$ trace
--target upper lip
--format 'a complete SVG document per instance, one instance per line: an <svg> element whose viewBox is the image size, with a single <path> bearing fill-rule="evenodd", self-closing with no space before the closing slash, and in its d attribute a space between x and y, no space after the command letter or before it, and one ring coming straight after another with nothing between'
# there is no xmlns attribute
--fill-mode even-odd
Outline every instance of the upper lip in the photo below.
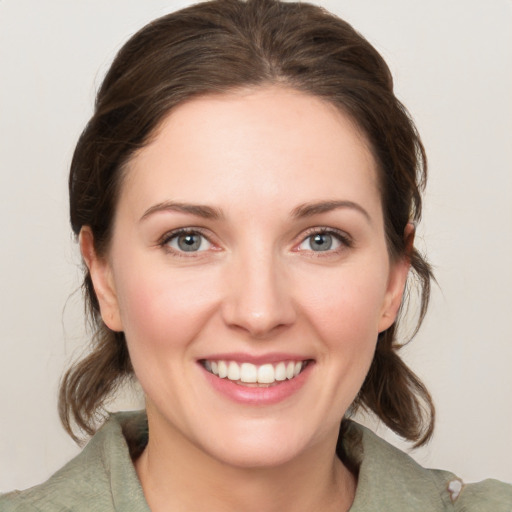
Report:
<svg viewBox="0 0 512 512"><path fill-rule="evenodd" d="M270 353L257 355L245 353L215 353L199 358L199 362L205 360L212 361L218 361L222 360L227 361L232 361L240 363L248 362L256 365L260 365L268 363L276 363L284 361L300 361L313 360L313 358L309 356L301 354L285 353Z"/></svg>

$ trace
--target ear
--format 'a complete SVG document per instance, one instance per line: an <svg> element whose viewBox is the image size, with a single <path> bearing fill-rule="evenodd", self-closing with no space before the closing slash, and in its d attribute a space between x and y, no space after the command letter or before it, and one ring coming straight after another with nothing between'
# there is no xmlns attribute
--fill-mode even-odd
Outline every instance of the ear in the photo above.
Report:
<svg viewBox="0 0 512 512"><path fill-rule="evenodd" d="M413 223L408 223L404 231L405 253L398 259L391 262L387 288L378 328L379 333L384 331L390 327L395 321L401 304L410 267L410 257L413 247L415 233L415 229Z"/></svg>
<svg viewBox="0 0 512 512"><path fill-rule="evenodd" d="M99 257L94 246L94 236L89 226L83 226L79 235L79 243L82 256L88 268L99 304L102 318L107 327L114 331L122 331L123 329L119 311L119 307L111 268L107 258Z"/></svg>

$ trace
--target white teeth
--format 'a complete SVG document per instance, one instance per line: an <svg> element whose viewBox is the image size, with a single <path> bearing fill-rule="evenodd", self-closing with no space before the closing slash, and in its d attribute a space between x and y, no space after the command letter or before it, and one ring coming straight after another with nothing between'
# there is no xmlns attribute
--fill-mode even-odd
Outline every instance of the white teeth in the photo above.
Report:
<svg viewBox="0 0 512 512"><path fill-rule="evenodd" d="M223 361L219 361L218 364L218 375L220 378L224 378L227 377L228 373L228 369L226 363Z"/></svg>
<svg viewBox="0 0 512 512"><path fill-rule="evenodd" d="M295 365L293 362L289 362L286 367L286 378L288 379L292 379L294 376L294 371Z"/></svg>
<svg viewBox="0 0 512 512"><path fill-rule="evenodd" d="M276 365L275 370L275 380L279 381L283 381L286 380L286 366L284 362L281 362Z"/></svg>
<svg viewBox="0 0 512 512"><path fill-rule="evenodd" d="M204 360L204 368L220 378L226 378L235 382L239 381L247 383L272 384L277 381L282 381L289 380L299 375L306 365L304 361L298 361L280 362L274 365L269 363L258 366L251 363L244 362L240 364L234 361L223 361L225 360L214 361Z"/></svg>
<svg viewBox="0 0 512 512"><path fill-rule="evenodd" d="M230 380L236 381L240 380L240 369L239 365L235 362L230 362L228 366L228 371L227 378Z"/></svg>
<svg viewBox="0 0 512 512"><path fill-rule="evenodd" d="M258 380L258 371L257 367L253 364L249 363L242 363L240 373L240 381L247 383L256 383Z"/></svg>
<svg viewBox="0 0 512 512"><path fill-rule="evenodd" d="M258 383L262 383L267 384L273 383L275 380L275 376L274 367L270 364L264 364L258 368Z"/></svg>

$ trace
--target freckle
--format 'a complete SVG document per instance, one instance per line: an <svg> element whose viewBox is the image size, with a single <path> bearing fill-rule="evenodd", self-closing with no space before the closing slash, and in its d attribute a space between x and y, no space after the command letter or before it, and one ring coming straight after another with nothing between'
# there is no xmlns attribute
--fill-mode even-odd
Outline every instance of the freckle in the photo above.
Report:
<svg viewBox="0 0 512 512"><path fill-rule="evenodd" d="M447 487L452 503L454 503L458 498L460 494L464 484L463 483L460 479L455 479L449 482Z"/></svg>

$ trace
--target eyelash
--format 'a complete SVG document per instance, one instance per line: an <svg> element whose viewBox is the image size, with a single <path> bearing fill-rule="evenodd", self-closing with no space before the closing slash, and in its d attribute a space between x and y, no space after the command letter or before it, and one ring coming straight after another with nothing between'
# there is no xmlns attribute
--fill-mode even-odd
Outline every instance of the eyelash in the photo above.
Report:
<svg viewBox="0 0 512 512"><path fill-rule="evenodd" d="M316 257L325 257L333 254L337 254L348 248L349 249L354 246L353 239L345 232L333 228L323 227L315 227L309 229L303 234L298 246L302 245L307 239L317 235L326 235L333 236L342 246L333 250L319 251L307 250L307 252L312 254ZM208 243L213 244L209 238L202 229L193 227L181 228L165 233L158 242L158 245L167 251L179 257L197 257L200 253L206 251L190 251L187 255L186 251L180 251L168 246L171 241L183 235L198 235L204 238ZM306 250L297 249L296 252L306 252Z"/></svg>
<svg viewBox="0 0 512 512"><path fill-rule="evenodd" d="M303 236L299 245L299 246L306 242L308 238L311 238L317 235L330 235L342 245L340 247L332 250L318 251L308 250L307 252L312 254L315 257L327 257L344 251L344 250L352 248L354 245L353 239L345 232L334 228L326 227L315 227L307 230ZM299 248L296 252L303 252Z"/></svg>
<svg viewBox="0 0 512 512"><path fill-rule="evenodd" d="M186 251L180 251L173 248L168 245L172 240L184 235L198 235L204 238L208 243L212 244L210 238L199 228L192 227L190 228L181 228L165 233L159 241L158 245L168 252L169 252L176 256L181 257L197 257L201 253L206 251L190 251L187 255Z"/></svg>

